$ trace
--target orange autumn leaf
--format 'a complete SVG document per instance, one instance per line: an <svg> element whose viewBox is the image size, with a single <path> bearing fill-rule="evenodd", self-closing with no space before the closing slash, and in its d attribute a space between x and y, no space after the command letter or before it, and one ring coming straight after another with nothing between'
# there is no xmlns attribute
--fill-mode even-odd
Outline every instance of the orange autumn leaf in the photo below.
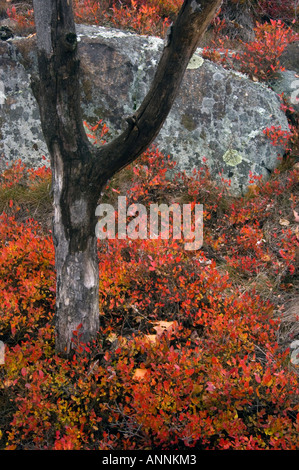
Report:
<svg viewBox="0 0 299 470"><path fill-rule="evenodd" d="M144 369L138 368L136 369L135 370L133 375L133 379L137 379L140 380L144 378L148 371L146 370L148 369Z"/></svg>
<svg viewBox="0 0 299 470"><path fill-rule="evenodd" d="M269 369L267 369L262 379L262 385L267 386L267 387L271 386L271 385L273 381L272 376Z"/></svg>
<svg viewBox="0 0 299 470"><path fill-rule="evenodd" d="M158 335L160 335L164 333L166 331L170 331L174 329L176 325L176 322L174 321L169 321L171 322L165 321L158 321L153 323L155 326L153 327L156 331Z"/></svg>

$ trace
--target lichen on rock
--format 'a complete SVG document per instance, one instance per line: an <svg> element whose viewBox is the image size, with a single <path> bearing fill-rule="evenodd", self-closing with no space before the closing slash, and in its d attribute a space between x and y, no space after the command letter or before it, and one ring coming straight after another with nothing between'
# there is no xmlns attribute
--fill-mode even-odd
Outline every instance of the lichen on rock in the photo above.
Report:
<svg viewBox="0 0 299 470"><path fill-rule="evenodd" d="M188 65L187 68L189 70L197 69L201 67L203 65L204 61L204 60L200 55L196 54L194 54L190 60Z"/></svg>
<svg viewBox="0 0 299 470"><path fill-rule="evenodd" d="M224 153L223 158L222 156L224 162L229 166L235 167L241 163L243 159L242 155L238 151L233 149L229 149Z"/></svg>

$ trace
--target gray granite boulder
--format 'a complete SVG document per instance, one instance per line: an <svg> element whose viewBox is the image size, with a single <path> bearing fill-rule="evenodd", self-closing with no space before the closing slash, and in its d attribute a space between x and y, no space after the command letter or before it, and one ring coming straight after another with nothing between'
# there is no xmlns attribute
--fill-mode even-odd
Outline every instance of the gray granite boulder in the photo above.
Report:
<svg viewBox="0 0 299 470"><path fill-rule="evenodd" d="M287 70L291 70L297 73L299 73L299 41L296 41L291 43L287 46L282 54L279 59L282 66L286 68Z"/></svg>
<svg viewBox="0 0 299 470"><path fill-rule="evenodd" d="M0 170L4 168L6 162L11 162L20 158L31 166L36 166L42 161L41 156L47 154L47 148L43 138L38 107L30 87L30 78L29 74L21 63L15 48L8 42L0 42Z"/></svg>
<svg viewBox="0 0 299 470"><path fill-rule="evenodd" d="M280 62L281 66L285 68L286 71L278 72L275 79L269 82L270 87L278 94L283 94L298 114L299 112L299 40L288 45L284 51L280 58Z"/></svg>
<svg viewBox="0 0 299 470"><path fill-rule="evenodd" d="M236 192L245 190L249 180L249 173L268 175L277 165L282 150L271 145L263 130L273 125L288 130L287 118L280 108L280 101L276 94L266 86L249 80L246 76L227 70L202 58L199 50L190 61L181 89L168 118L155 142L163 152L171 155L178 163L177 168L188 171L200 166L205 156L212 174L216 179L221 171L224 177L232 179L232 185ZM163 47L163 41L157 38L140 36L131 33L99 27L78 25L77 29L81 59L82 105L85 119L92 124L101 118L108 124L113 138L126 124L125 117L133 113L139 106L148 89L155 72L155 68ZM41 131L37 107L30 89L30 74L35 73L36 61L34 39L15 39L1 45L0 69L2 84L0 91L0 120L1 136L0 151L3 155L2 161L11 161L20 156L31 165L37 165L42 154L47 154Z"/></svg>
<svg viewBox="0 0 299 470"><path fill-rule="evenodd" d="M299 114L299 74L294 71L290 70L286 70L278 73L277 74L276 78L269 83L272 89L278 94L283 94L295 111Z"/></svg>

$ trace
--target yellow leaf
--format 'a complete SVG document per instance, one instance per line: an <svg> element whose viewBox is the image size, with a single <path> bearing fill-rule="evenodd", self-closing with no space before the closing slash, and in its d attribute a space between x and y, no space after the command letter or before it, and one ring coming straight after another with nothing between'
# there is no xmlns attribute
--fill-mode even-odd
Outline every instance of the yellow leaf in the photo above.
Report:
<svg viewBox="0 0 299 470"><path fill-rule="evenodd" d="M279 223L281 224L279 225L286 226L290 225L290 222L286 219L280 219Z"/></svg>
<svg viewBox="0 0 299 470"><path fill-rule="evenodd" d="M149 342L154 344L155 343L157 342L157 335L145 335L145 337Z"/></svg>
<svg viewBox="0 0 299 470"><path fill-rule="evenodd" d="M3 382L4 386L8 388L9 387L12 385L13 385L13 381L8 379Z"/></svg>
<svg viewBox="0 0 299 470"><path fill-rule="evenodd" d="M114 333L110 333L108 337L107 336L107 341L111 342L112 344L115 340L116 342L117 337L118 336Z"/></svg>
<svg viewBox="0 0 299 470"><path fill-rule="evenodd" d="M134 318L136 322L140 323L144 318L145 317L137 316Z"/></svg>

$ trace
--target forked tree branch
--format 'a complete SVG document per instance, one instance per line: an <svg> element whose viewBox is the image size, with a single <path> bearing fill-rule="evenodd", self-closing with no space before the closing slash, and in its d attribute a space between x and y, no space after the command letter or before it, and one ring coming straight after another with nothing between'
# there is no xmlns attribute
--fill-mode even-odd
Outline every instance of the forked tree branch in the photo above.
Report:
<svg viewBox="0 0 299 470"><path fill-rule="evenodd" d="M165 46L161 57L150 89L136 113L132 116L127 130L122 133L119 137L98 151L96 167L96 173L105 171L109 177L114 173L131 162L146 149L158 134L165 120L169 113L180 88L187 66L198 45L200 39L220 7L222 0L203 0L199 1L191 0L185 0L175 23L171 27L165 42Z"/></svg>
<svg viewBox="0 0 299 470"><path fill-rule="evenodd" d="M128 119L128 128L111 142L98 149L91 146L88 141L83 127L80 105L79 64L73 14L70 0L33 0L36 21L40 79L38 94L43 129L50 152L54 141L64 147L66 159L80 160L87 171L93 187L100 186L116 172L136 159L151 143L155 139L168 115L179 90L187 66L198 45L200 39L222 4L222 0L185 0L175 22L171 27L150 89L136 113Z"/></svg>

